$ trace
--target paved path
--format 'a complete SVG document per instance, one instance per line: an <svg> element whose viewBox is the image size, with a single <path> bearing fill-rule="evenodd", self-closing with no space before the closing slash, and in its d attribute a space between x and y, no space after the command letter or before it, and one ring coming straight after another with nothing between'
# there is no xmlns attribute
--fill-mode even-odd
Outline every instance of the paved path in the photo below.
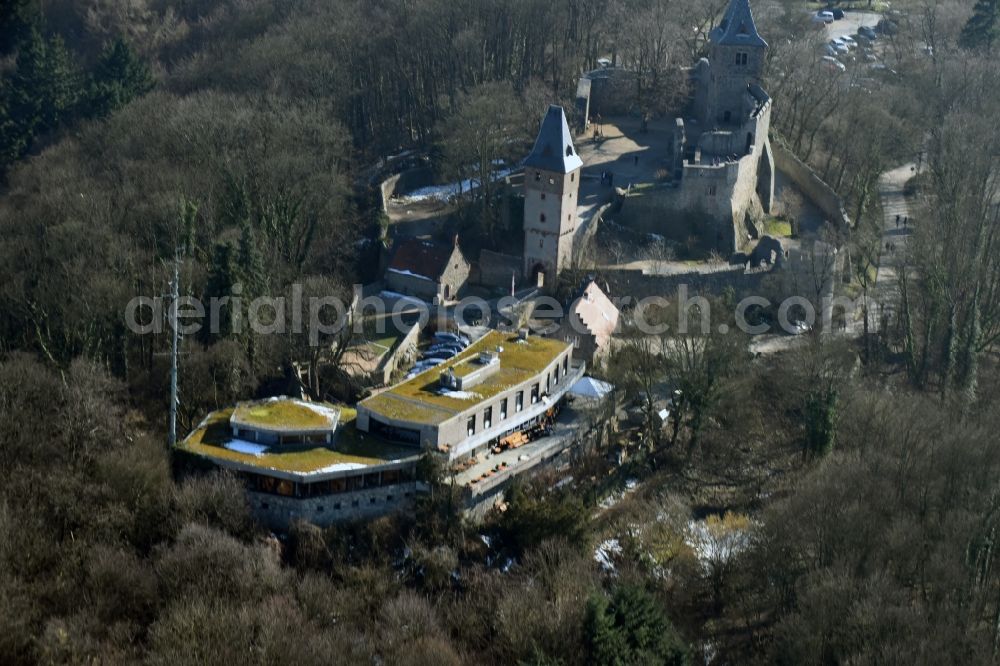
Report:
<svg viewBox="0 0 1000 666"><path fill-rule="evenodd" d="M905 254L907 241L912 234L914 224L905 194L905 184L915 173L915 164L909 163L883 173L879 182L879 196L883 213L880 262L877 268L874 300L881 305L894 309L899 297L898 285L897 258ZM749 346L754 353L768 354L785 351L801 346L806 342L807 336L792 336L776 334L756 336ZM862 335L864 324L860 321L850 322L846 334L854 337ZM869 316L870 330L878 330L878 308L873 308ZM909 218L909 224L904 227L903 218ZM900 220L897 227L897 214Z"/></svg>
<svg viewBox="0 0 1000 666"><path fill-rule="evenodd" d="M885 302L892 302L897 294L898 277L896 270L896 257L905 251L907 240L912 233L913 219L905 227L902 220L911 216L904 191L905 183L915 174L915 165L911 163L883 173L879 182L879 194L883 211L882 250L881 260L876 277L876 290Z"/></svg>

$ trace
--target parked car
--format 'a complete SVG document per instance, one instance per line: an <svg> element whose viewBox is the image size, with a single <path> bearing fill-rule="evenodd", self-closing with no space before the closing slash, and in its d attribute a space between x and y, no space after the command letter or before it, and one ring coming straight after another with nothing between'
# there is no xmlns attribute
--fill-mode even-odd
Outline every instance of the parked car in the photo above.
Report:
<svg viewBox="0 0 1000 666"><path fill-rule="evenodd" d="M445 351L435 351L433 352L426 352L422 355L421 359L425 361L436 360L444 361L450 359L455 355L451 352Z"/></svg>
<svg viewBox="0 0 1000 666"><path fill-rule="evenodd" d="M461 344L463 348L468 346L470 343L469 339L463 335L446 332L437 332L433 336L439 340L449 342L455 342Z"/></svg>
<svg viewBox="0 0 1000 666"><path fill-rule="evenodd" d="M457 354L464 350L464 348L457 344L434 344L426 350L429 352L447 352L453 355Z"/></svg>
<svg viewBox="0 0 1000 666"><path fill-rule="evenodd" d="M845 44L836 40L832 40L829 44L838 54L846 54L850 52L849 47Z"/></svg>
<svg viewBox="0 0 1000 666"><path fill-rule="evenodd" d="M823 56L822 59L823 64L827 66L831 71L842 72L846 72L846 66L835 58L830 56Z"/></svg>
<svg viewBox="0 0 1000 666"><path fill-rule="evenodd" d="M831 44L828 43L823 45L824 52L826 56L835 57L838 52Z"/></svg>
<svg viewBox="0 0 1000 666"><path fill-rule="evenodd" d="M838 38L841 42L845 43L848 47L853 48L857 48L858 44L851 36L847 35L843 35Z"/></svg>
<svg viewBox="0 0 1000 666"><path fill-rule="evenodd" d="M861 26L858 30L858 34L870 40L877 40L878 35L875 29L869 26Z"/></svg>
<svg viewBox="0 0 1000 666"><path fill-rule="evenodd" d="M835 18L831 11L823 10L817 12L813 20L819 22L828 24L834 22Z"/></svg>
<svg viewBox="0 0 1000 666"><path fill-rule="evenodd" d="M841 20L844 18L845 14L844 10L837 8L832 8L827 10L832 14L835 20Z"/></svg>

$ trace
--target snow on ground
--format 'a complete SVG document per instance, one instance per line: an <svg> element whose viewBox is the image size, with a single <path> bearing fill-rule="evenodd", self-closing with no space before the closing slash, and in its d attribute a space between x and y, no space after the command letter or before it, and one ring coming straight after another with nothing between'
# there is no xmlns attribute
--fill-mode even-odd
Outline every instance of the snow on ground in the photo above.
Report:
<svg viewBox="0 0 1000 666"><path fill-rule="evenodd" d="M390 272L433 282L432 278L407 270L403 269L388 268L386 272Z"/></svg>
<svg viewBox="0 0 1000 666"><path fill-rule="evenodd" d="M423 187L397 197L400 202L415 202L437 200L446 202L461 194L472 190L479 186L479 180L471 178L457 182ZM494 172L493 181L498 180L511 174L514 169L506 168Z"/></svg>
<svg viewBox="0 0 1000 666"><path fill-rule="evenodd" d="M703 567L707 568L711 567L712 563L724 562L745 550L751 545L751 532L748 530L717 527L714 531L705 520L692 520L688 522L685 540L695 553Z"/></svg>
<svg viewBox="0 0 1000 666"><path fill-rule="evenodd" d="M474 392L453 390L442 388L437 391L438 395L460 400L467 400L478 399L480 395Z"/></svg>
<svg viewBox="0 0 1000 666"><path fill-rule="evenodd" d="M237 439L234 439L225 444L223 448L236 452L256 456L260 456L268 452L268 446Z"/></svg>
<svg viewBox="0 0 1000 666"><path fill-rule="evenodd" d="M634 491L638 486L638 481L635 479L628 479L625 484L625 489L620 492L615 492L602 499L599 503L599 508L603 510L610 509L623 499L624 497Z"/></svg>
<svg viewBox="0 0 1000 666"><path fill-rule="evenodd" d="M380 292L379 296L384 299L395 299L417 305L426 305L425 302L417 298L409 296L397 292L386 290Z"/></svg>
<svg viewBox="0 0 1000 666"><path fill-rule="evenodd" d="M594 551L594 558L604 572L614 572L616 568L613 557L622 555L622 546L617 538L605 539Z"/></svg>

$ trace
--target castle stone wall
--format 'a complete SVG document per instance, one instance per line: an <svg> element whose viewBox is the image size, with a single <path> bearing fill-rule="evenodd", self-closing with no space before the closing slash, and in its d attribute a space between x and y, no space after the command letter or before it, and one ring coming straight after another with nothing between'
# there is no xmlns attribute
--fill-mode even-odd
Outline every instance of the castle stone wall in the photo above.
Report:
<svg viewBox="0 0 1000 666"><path fill-rule="evenodd" d="M772 150L775 167L787 176L827 216L829 220L842 228L847 228L851 227L851 221L846 212L842 198L809 167L804 163L788 149L778 144L772 144Z"/></svg>

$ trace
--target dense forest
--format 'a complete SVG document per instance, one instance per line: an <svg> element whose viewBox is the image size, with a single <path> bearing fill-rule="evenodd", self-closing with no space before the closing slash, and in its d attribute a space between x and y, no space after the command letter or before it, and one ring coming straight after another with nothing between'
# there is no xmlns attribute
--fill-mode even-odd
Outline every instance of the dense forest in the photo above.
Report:
<svg viewBox="0 0 1000 666"><path fill-rule="evenodd" d="M183 257L181 288L190 295L282 294L296 281L319 293L345 294L366 278L378 247L379 221L366 175L379 160L412 148L433 153L442 171L522 154L546 103L572 100L578 76L605 57L635 71L642 114L667 115L686 94L679 70L704 55L707 33L726 4L721 0L302 0L8 0L0 6L0 652L1 663L391 663L395 664L988 663L1000 650L998 554L1000 255L998 251L1000 6L996 0L900 1L899 32L887 40L892 68L855 85L836 85L821 67L807 12L794 0L755 0L757 24L771 45L765 77L774 101L772 139L792 149L844 197L856 226L844 243L864 295L883 256L878 184L882 172L913 160L926 167L906 185L919 226L898 265L900 317L850 343L816 337L789 355L753 359L743 338L708 333L661 346L629 338L603 373L632 401L667 376L685 389L683 426L644 438L624 466L609 466L600 451L580 462L577 485L550 491L544 479L512 489L507 510L476 526L460 518L451 488L429 469L430 492L413 515L321 530L303 523L279 539L253 523L239 483L224 475L176 478L164 441L169 336L131 334L121 317L129 298L165 292L175 256ZM184 341L180 418L184 431L210 410L245 398L303 352L301 339L226 329ZM690 516L710 516L703 532L691 535ZM499 126L507 141L485 145Z"/></svg>

